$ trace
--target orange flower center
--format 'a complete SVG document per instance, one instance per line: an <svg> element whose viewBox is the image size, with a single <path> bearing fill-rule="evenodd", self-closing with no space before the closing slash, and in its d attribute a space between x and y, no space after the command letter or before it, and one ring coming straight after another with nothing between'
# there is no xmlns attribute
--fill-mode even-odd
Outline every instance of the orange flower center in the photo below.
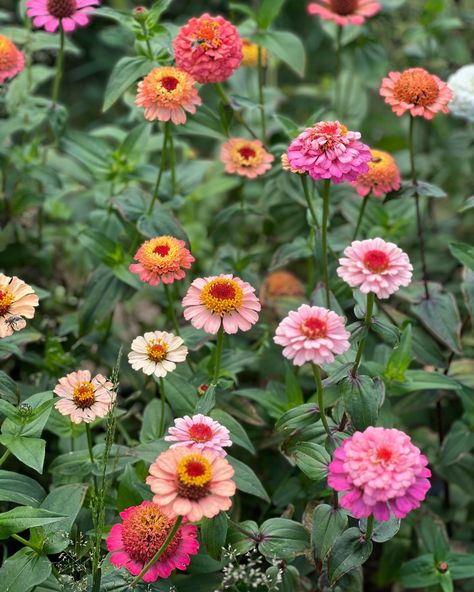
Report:
<svg viewBox="0 0 474 592"><path fill-rule="evenodd" d="M243 299L243 292L239 285L234 280L226 279L213 279L204 288L200 296L202 304L211 311L217 314L229 314L241 306Z"/></svg>
<svg viewBox="0 0 474 592"><path fill-rule="evenodd" d="M178 79L172 76L167 76L163 78L162 77L161 82L162 86L168 91L172 91L175 90L179 83Z"/></svg>
<svg viewBox="0 0 474 592"><path fill-rule="evenodd" d="M48 0L47 5L47 9L50 14L54 17L61 19L70 17L76 12L77 8L76 0Z"/></svg>
<svg viewBox="0 0 474 592"><path fill-rule="evenodd" d="M168 347L166 343L159 339L155 339L150 341L147 345L147 352L148 358L152 361L156 362L160 362L164 360L168 351Z"/></svg>
<svg viewBox="0 0 474 592"><path fill-rule="evenodd" d="M14 296L12 292L5 286L0 288L0 316L5 316L9 311L11 305L14 301Z"/></svg>
<svg viewBox="0 0 474 592"><path fill-rule="evenodd" d="M330 4L332 11L342 16L353 14L358 7L358 0L330 0Z"/></svg>
<svg viewBox="0 0 474 592"><path fill-rule="evenodd" d="M165 244L162 245L158 245L153 249L153 253L157 254L162 257L167 256L170 250L170 246Z"/></svg>
<svg viewBox="0 0 474 592"><path fill-rule="evenodd" d="M17 65L17 61L18 59L16 47L10 39L0 34L0 71L5 71L9 70Z"/></svg>
<svg viewBox="0 0 474 592"><path fill-rule="evenodd" d="M208 495L212 474L212 468L210 463L202 455L196 454L191 454L184 457L178 464L177 470L178 478L178 494L182 497L193 500L198 500Z"/></svg>
<svg viewBox="0 0 474 592"><path fill-rule="evenodd" d="M213 433L210 427L206 424L201 423L197 423L192 425L189 429L188 433L190 438L194 441L200 443L207 442L212 439Z"/></svg>
<svg viewBox="0 0 474 592"><path fill-rule="evenodd" d="M380 250L374 249L366 253L363 259L363 263L368 270L375 273L380 273L388 269L390 261L389 256L385 252Z"/></svg>
<svg viewBox="0 0 474 592"><path fill-rule="evenodd" d="M310 317L303 322L301 326L301 330L303 334L307 337L311 339L321 338L326 337L327 333L327 323L321 319L317 317Z"/></svg>
<svg viewBox="0 0 474 592"><path fill-rule="evenodd" d="M243 159L248 160L254 157L255 157L256 153L254 149L249 146L244 146L238 150L239 154L241 155Z"/></svg>
<svg viewBox="0 0 474 592"><path fill-rule="evenodd" d="M387 462L391 460L393 455L393 454L392 450L387 447L383 446L377 450L376 457L376 461L374 462Z"/></svg>
<svg viewBox="0 0 474 592"><path fill-rule="evenodd" d="M433 104L439 95L439 90L435 78L425 70L421 68L413 68L404 72L394 86L394 94L395 98L406 103L412 104L425 107Z"/></svg>
<svg viewBox="0 0 474 592"><path fill-rule="evenodd" d="M206 51L210 49L217 49L222 43L219 37L219 32L220 26L218 22L207 19L203 19L200 23L193 36L194 42Z"/></svg>
<svg viewBox="0 0 474 592"><path fill-rule="evenodd" d="M90 382L80 382L76 384L73 393L73 399L77 406L82 409L90 408L95 401L94 385Z"/></svg>

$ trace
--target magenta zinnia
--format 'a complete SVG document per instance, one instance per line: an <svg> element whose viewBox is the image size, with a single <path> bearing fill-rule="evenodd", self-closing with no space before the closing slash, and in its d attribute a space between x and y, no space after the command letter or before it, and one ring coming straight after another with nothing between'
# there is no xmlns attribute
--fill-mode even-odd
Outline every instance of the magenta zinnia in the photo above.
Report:
<svg viewBox="0 0 474 592"><path fill-rule="evenodd" d="M60 27L66 32L71 32L78 26L86 26L89 22L89 16L93 11L95 6L100 5L100 0L27 0L26 4L27 8L27 16L33 19L33 24L39 28L43 27L47 32L55 32Z"/></svg>

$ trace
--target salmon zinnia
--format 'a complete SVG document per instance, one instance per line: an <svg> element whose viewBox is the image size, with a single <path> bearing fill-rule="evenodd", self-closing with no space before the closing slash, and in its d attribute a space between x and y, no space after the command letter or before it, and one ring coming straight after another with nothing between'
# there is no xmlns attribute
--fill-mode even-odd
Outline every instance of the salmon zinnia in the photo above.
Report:
<svg viewBox="0 0 474 592"><path fill-rule="evenodd" d="M25 319L33 319L35 312L35 308L39 303L38 297L30 286L15 276L10 277L0 273L0 338L9 337L14 331L23 329L26 325Z"/></svg>
<svg viewBox="0 0 474 592"><path fill-rule="evenodd" d="M243 138L233 138L222 144L220 155L220 160L224 163L226 172L232 174L236 174L250 178L254 178L263 174L271 168L271 164L274 158L271 154L266 151L260 140L247 140Z"/></svg>
<svg viewBox="0 0 474 592"><path fill-rule="evenodd" d="M369 172L360 174L352 184L356 189L358 194L363 197L367 196L370 193L376 197L379 197L389 192L400 189L400 174L397 166L393 158L389 153L379 150L372 149L371 152L372 157L368 164L369 168Z"/></svg>
<svg viewBox="0 0 474 592"><path fill-rule="evenodd" d="M89 22L89 17L95 8L92 7L100 5L100 0L27 0L26 4L27 8L27 16L33 19L33 24L39 28L44 27L47 32L54 32L60 27L66 32L71 32L78 26L86 26Z"/></svg>
<svg viewBox="0 0 474 592"><path fill-rule="evenodd" d="M3 35L0 35L0 84L3 84L6 80L15 76L21 71L23 70L25 63L25 59L23 54L9 38Z"/></svg>
<svg viewBox="0 0 474 592"><path fill-rule="evenodd" d="M310 15L316 15L325 20L333 20L338 26L355 25L362 25L366 19L371 17L378 13L381 9L381 4L373 0L318 0L320 1L308 4L307 10Z"/></svg>

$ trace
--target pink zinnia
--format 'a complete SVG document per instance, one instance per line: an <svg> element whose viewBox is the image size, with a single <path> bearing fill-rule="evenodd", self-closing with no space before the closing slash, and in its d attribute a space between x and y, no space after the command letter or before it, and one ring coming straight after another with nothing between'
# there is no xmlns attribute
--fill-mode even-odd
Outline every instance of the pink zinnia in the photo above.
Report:
<svg viewBox="0 0 474 592"><path fill-rule="evenodd" d="M124 567L134 576L138 575L144 567L154 556L162 546L174 525L174 521L156 504L145 500L140 505L130 507L121 512L122 523L114 524L107 538L107 547L111 554L110 560L113 565L119 568ZM160 577L165 579L169 577L174 569L185 570L190 562L190 555L196 555L200 546L197 540L197 528L184 520L166 549L159 559L146 573L143 577L144 582L154 582Z"/></svg>
<svg viewBox="0 0 474 592"><path fill-rule="evenodd" d="M412 116L420 116L430 120L440 111L448 114L447 104L453 99L453 93L446 83L436 76L431 74L423 68L411 68L401 72L390 72L387 78L383 79L379 94L385 98L385 102L391 106L394 113L398 116L402 116L408 110Z"/></svg>
<svg viewBox="0 0 474 592"><path fill-rule="evenodd" d="M337 491L347 491L340 499L341 506L349 510L356 518L367 517L372 514L378 521L390 521L390 510L398 518L403 518L411 511L419 507L430 487L429 478L432 474L427 467L428 461L418 448L412 444L409 436L399 430L380 427L369 427L363 432L355 432L352 437L345 439L339 448L335 450L333 459L329 466L328 485Z"/></svg>
<svg viewBox="0 0 474 592"><path fill-rule="evenodd" d="M289 165L300 171L308 172L314 180L329 179L335 183L341 183L347 181L354 181L360 173L365 173L369 170L368 163L371 159L371 154L368 146L359 141L361 136L359 132L348 131L346 127L337 121L322 121L304 131L291 143L288 149L288 157Z"/></svg>
<svg viewBox="0 0 474 592"><path fill-rule="evenodd" d="M350 348L349 338L350 334L345 328L344 318L325 308L303 304L295 311L290 311L287 317L282 320L276 330L274 342L284 347L283 354L286 358L292 360L294 365L301 366L307 362L319 365L334 362L334 354L342 354Z"/></svg>
<svg viewBox="0 0 474 592"><path fill-rule="evenodd" d="M363 197L367 196L369 193L376 197L379 197L389 192L399 190L401 180L398 168L393 158L389 153L379 150L371 149L372 160L369 163L369 171L358 176L356 180L351 183L356 189L358 194Z"/></svg>
<svg viewBox="0 0 474 592"><path fill-rule="evenodd" d="M24 329L26 325L25 319L32 319L35 314L35 308L39 303L38 297L31 287L16 276L11 277L0 273L0 339L11 336L13 332Z"/></svg>
<svg viewBox="0 0 474 592"><path fill-rule="evenodd" d="M325 20L333 20L338 26L355 25L362 25L366 19L375 15L381 10L381 4L373 0L318 0L320 1L308 4L307 10L310 15L316 15Z"/></svg>
<svg viewBox="0 0 474 592"><path fill-rule="evenodd" d="M337 274L352 287L358 287L362 293L367 294L371 292L381 299L385 299L395 292L402 286L408 286L411 280L413 268L406 253L393 243L387 242L380 238L354 242L344 250L345 258L339 259L340 266L337 270Z"/></svg>
<svg viewBox="0 0 474 592"><path fill-rule="evenodd" d="M93 6L98 6L101 0L27 0L26 4L27 8L27 16L33 19L33 24L39 28L44 27L47 32L54 32L60 27L66 32L71 32L78 26L86 26L89 22L89 15L94 11Z"/></svg>
<svg viewBox="0 0 474 592"><path fill-rule="evenodd" d="M3 35L0 35L0 84L3 84L7 79L12 78L22 71L25 65L25 60L24 55L9 38Z"/></svg>
<svg viewBox="0 0 474 592"><path fill-rule="evenodd" d="M187 516L190 521L198 521L203 517L212 518L220 512L229 510L232 504L231 497L235 494L236 486L233 480L234 470L227 460L214 452L209 450L202 450L193 446L170 449L160 454L156 460L150 467L146 481L154 494L153 501L159 504L165 514L172 518L180 515Z"/></svg>
<svg viewBox="0 0 474 592"><path fill-rule="evenodd" d="M227 452L223 449L232 445L229 430L218 422L207 416L201 414L197 414L192 417L188 416L175 419L175 425L168 430L169 435L165 437L165 441L174 442L170 448L194 445L195 448L202 450L210 450L222 456L226 456Z"/></svg>
<svg viewBox="0 0 474 592"><path fill-rule="evenodd" d="M184 316L186 320L190 320L193 326L198 329L203 328L207 333L216 334L222 323L225 332L229 334L235 333L239 330L248 331L257 322L261 305L255 294L255 290L251 285L232 275L221 274L220 276L211 276L194 280L182 302L184 309Z"/></svg>
<svg viewBox="0 0 474 592"><path fill-rule="evenodd" d="M271 164L274 159L273 155L266 151L260 140L247 140L243 138L231 138L222 145L220 155L220 159L224 163L226 173L235 174L253 179L263 174L271 168Z"/></svg>
<svg viewBox="0 0 474 592"><path fill-rule="evenodd" d="M239 67L243 58L242 45L242 40L236 28L221 16L213 17L206 13L198 18L191 18L180 30L173 42L174 54L177 66L189 73L200 83L221 82L229 78L235 69Z"/></svg>

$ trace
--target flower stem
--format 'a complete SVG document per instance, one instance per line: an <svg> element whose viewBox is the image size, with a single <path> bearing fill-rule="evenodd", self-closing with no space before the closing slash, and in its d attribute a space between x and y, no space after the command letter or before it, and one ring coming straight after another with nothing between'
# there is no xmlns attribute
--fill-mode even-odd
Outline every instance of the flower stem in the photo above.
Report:
<svg viewBox="0 0 474 592"><path fill-rule="evenodd" d="M367 295L367 300L366 313L364 323L366 330L364 337L360 340L357 352L355 361L351 371L352 376L355 377L360 364L365 346L366 341L368 332L370 327L372 317L375 298L374 293L370 292Z"/></svg>
<svg viewBox="0 0 474 592"><path fill-rule="evenodd" d="M222 353L223 346L224 332L223 322L221 320L221 324L217 336L217 341L215 359L215 365L213 378L212 383L213 385L217 385L219 377L220 371L220 365Z"/></svg>
<svg viewBox="0 0 474 592"><path fill-rule="evenodd" d="M330 429L325 415L324 406L323 388L322 385L320 370L319 366L311 362L311 365L316 384L317 390L317 397L320 414L321 420L323 424L325 430L328 436L331 437Z"/></svg>
<svg viewBox="0 0 474 592"><path fill-rule="evenodd" d="M85 423L86 429L86 431L88 448L90 460L92 465L94 465L95 461L94 462L93 446L93 442L91 429L89 423ZM94 490L96 494L98 489L98 488L96 476L93 474L93 470L91 469L94 485Z"/></svg>
<svg viewBox="0 0 474 592"><path fill-rule="evenodd" d="M352 241L356 240L364 214L368 201L370 193L369 195L364 196L359 211L359 213L355 229L353 234Z"/></svg>
<svg viewBox="0 0 474 592"><path fill-rule="evenodd" d="M157 199L163 173L165 168L166 158L166 149L168 144L169 138L169 122L166 122L164 128L164 136L162 148L158 173L151 201L149 207L147 211L147 215L150 215L152 213L154 205Z"/></svg>
<svg viewBox="0 0 474 592"><path fill-rule="evenodd" d="M11 537L25 546L30 548L36 552L37 554L41 555L43 552L42 548L35 545L28 541L22 537L16 534L12 534Z"/></svg>
<svg viewBox="0 0 474 592"><path fill-rule="evenodd" d="M323 280L325 285L326 303L326 307L330 309L330 295L328 271L327 233L328 229L329 209L330 181L329 178L324 180L322 198L323 196L323 208L322 231L322 262Z"/></svg>
<svg viewBox="0 0 474 592"><path fill-rule="evenodd" d="M371 514L368 518L365 536L365 540L368 541L371 539L373 533L374 525L374 516Z"/></svg>
<svg viewBox="0 0 474 592"><path fill-rule="evenodd" d="M299 175L301 179L304 194L311 216L311 218L316 228L320 229L319 221L318 221L316 213L313 202L309 193L307 181L307 175Z"/></svg>
<svg viewBox="0 0 474 592"><path fill-rule="evenodd" d="M159 382L160 386L161 410L160 422L159 429L159 438L163 437L164 433L165 406L166 400L165 386L164 381L162 377L161 376Z"/></svg>
<svg viewBox="0 0 474 592"><path fill-rule="evenodd" d="M168 285L163 283L164 288L166 296L168 302L169 312L173 326L175 332L177 336L180 336L180 330L176 315L173 301L171 293Z"/></svg>
<svg viewBox="0 0 474 592"><path fill-rule="evenodd" d="M220 83L214 83L213 86L217 94L221 100L224 105L232 109L234 116L239 123L249 132L254 139L259 139L258 135L248 125L243 118L240 112L235 109L234 108L229 97Z"/></svg>
<svg viewBox="0 0 474 592"><path fill-rule="evenodd" d="M150 43L149 34L148 30L145 24L146 23L141 22L140 25L142 29L145 39L145 41L149 55L150 60L154 61L154 56L152 48Z"/></svg>
<svg viewBox="0 0 474 592"><path fill-rule="evenodd" d="M341 41L343 30L342 26L338 25L335 46L336 67L335 70L335 82L334 105L336 112L339 107L339 88L341 69Z"/></svg>
<svg viewBox="0 0 474 592"><path fill-rule="evenodd" d="M174 195L176 192L176 156L172 131L170 122L165 122L168 127L170 154L169 153L170 160L171 180L172 190Z"/></svg>
<svg viewBox="0 0 474 592"><path fill-rule="evenodd" d="M7 449L1 457L0 460L0 467L1 467L11 454L9 450Z"/></svg>
<svg viewBox="0 0 474 592"><path fill-rule="evenodd" d="M265 141L266 135L265 107L264 104L264 70L262 56L262 49L260 45L258 47L257 61L258 59L258 79L259 101L259 106L261 122L262 134L262 140Z"/></svg>
<svg viewBox="0 0 474 592"><path fill-rule="evenodd" d="M63 75L64 53L65 36L63 28L60 23L59 31L60 35L60 46L59 51L57 55L56 66L56 74L53 82L52 93L52 101L53 105L56 105L58 100L59 95L60 85Z"/></svg>

